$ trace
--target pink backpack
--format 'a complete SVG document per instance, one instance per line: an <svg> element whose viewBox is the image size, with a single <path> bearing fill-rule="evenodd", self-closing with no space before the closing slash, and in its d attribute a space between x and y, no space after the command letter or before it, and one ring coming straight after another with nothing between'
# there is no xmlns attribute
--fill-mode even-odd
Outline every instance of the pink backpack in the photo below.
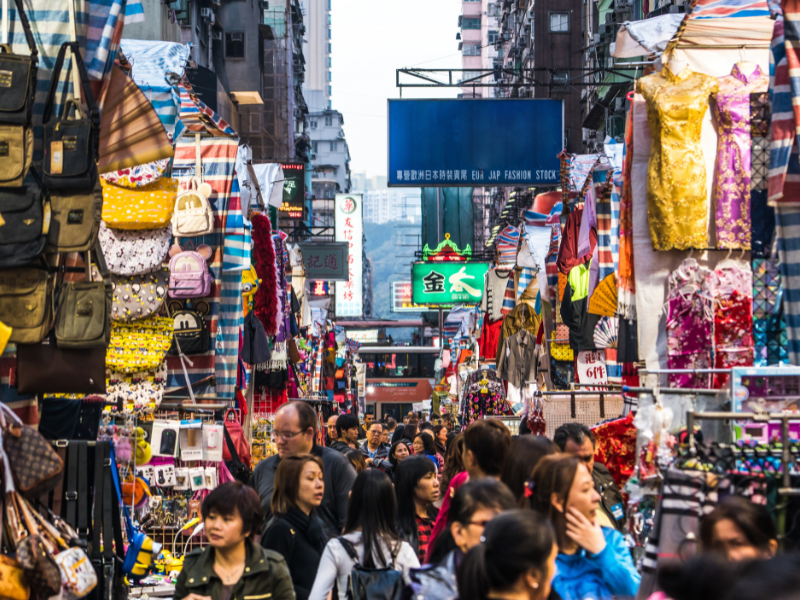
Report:
<svg viewBox="0 0 800 600"><path fill-rule="evenodd" d="M209 295L211 285L214 279L209 272L207 260L211 258L213 251L210 246L203 244L199 246L194 250L183 250L179 244L174 244L170 250L171 259L169 264L170 276L168 293L169 297L182 299L201 298Z"/></svg>

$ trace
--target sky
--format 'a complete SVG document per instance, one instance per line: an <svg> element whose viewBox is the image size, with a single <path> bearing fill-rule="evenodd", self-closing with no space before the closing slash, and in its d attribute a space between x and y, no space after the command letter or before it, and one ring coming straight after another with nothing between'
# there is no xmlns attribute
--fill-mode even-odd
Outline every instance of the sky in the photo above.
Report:
<svg viewBox="0 0 800 600"><path fill-rule="evenodd" d="M332 0L332 107L344 114L344 131L350 148L352 172L367 172L368 176L385 176L387 171L387 99L400 97L396 82L396 69L406 67L437 68L461 68L461 55L458 50L458 17L461 11L462 0ZM456 97L460 90L456 88L419 88L403 90L403 98L439 98Z"/></svg>

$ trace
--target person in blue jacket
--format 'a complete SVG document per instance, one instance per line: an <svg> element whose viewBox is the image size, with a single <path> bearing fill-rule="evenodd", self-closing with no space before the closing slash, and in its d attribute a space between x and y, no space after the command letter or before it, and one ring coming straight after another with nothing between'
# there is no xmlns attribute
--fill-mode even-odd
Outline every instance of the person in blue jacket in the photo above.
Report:
<svg viewBox="0 0 800 600"><path fill-rule="evenodd" d="M532 508L549 519L555 529L559 550L557 561L557 574L553 581L553 590L564 600L604 599L636 596L641 578L634 566L629 549L621 533L614 529L600 526L596 518L601 498L595 489L591 473L580 459L572 455L557 454L544 457L534 469L527 494Z"/></svg>

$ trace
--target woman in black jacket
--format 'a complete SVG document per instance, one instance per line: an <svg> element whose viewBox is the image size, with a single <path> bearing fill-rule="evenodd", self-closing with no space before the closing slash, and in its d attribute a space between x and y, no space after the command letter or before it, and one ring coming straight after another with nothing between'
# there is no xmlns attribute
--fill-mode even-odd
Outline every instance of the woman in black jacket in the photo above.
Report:
<svg viewBox="0 0 800 600"><path fill-rule="evenodd" d="M283 555L289 568L297 600L307 600L316 575L321 556L327 541L322 523L315 511L322 501L324 491L323 464L320 458L307 454L283 458L276 472L274 492L271 501L271 507L274 518L269 525L261 543L264 548L275 551Z"/></svg>

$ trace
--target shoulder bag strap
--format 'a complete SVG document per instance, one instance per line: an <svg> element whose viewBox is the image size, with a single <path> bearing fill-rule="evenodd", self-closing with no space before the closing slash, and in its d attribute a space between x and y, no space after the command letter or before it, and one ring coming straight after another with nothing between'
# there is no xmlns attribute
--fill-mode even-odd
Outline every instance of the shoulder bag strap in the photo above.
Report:
<svg viewBox="0 0 800 600"><path fill-rule="evenodd" d="M79 462L78 457L78 446L84 442L76 441L68 442L67 451L67 477L65 498L66 504L65 520L73 529L77 527L77 498Z"/></svg>
<svg viewBox="0 0 800 600"><path fill-rule="evenodd" d="M60 47L53 70L51 74L51 79L45 104L43 116L43 123L46 124L49 120L54 109L55 97L61 71L66 54L68 48L72 42L66 42Z"/></svg>
<svg viewBox="0 0 800 600"><path fill-rule="evenodd" d="M110 448L111 441L97 443L103 445L103 466L102 470L103 474L102 485L96 482L96 488L102 489L102 512L96 504L95 509L95 515L101 513L103 521L102 525L103 545L103 557L106 562L113 560L114 554L114 533L115 531L113 517L113 486L111 468Z"/></svg>
<svg viewBox="0 0 800 600"><path fill-rule="evenodd" d="M97 442L95 446L94 499L94 518L91 530L92 539L91 560L99 560L101 557L101 533L103 529L105 515L101 509L103 502L102 496L104 495L103 483L104 469L104 461L107 457L107 445L102 442ZM79 526L78 531L79 535L83 535Z"/></svg>
<svg viewBox="0 0 800 600"><path fill-rule="evenodd" d="M359 563L357 553L352 543L344 537L340 535L337 539L351 559L359 566Z"/></svg>
<svg viewBox="0 0 800 600"><path fill-rule="evenodd" d="M29 22L21 0L15 0L15 3L19 17L22 24L34 67L38 64L38 52ZM4 45L9 43L9 35L8 27L11 20L10 15L8 0L2 0L2 39L0 40Z"/></svg>
<svg viewBox="0 0 800 600"><path fill-rule="evenodd" d="M111 471L112 477L118 500L118 504L122 505L126 525L126 529L129 541L133 541L134 532L133 525L126 505L123 504L119 475L115 459L113 445L110 449Z"/></svg>
<svg viewBox="0 0 800 600"><path fill-rule="evenodd" d="M84 540L88 538L90 531L89 522L90 508L89 504L90 500L89 481L88 469L84 466L88 464L88 444L85 440L79 443L78 452L78 476L77 499L77 517L76 530L80 538Z"/></svg>
<svg viewBox="0 0 800 600"><path fill-rule="evenodd" d="M237 462L241 462L237 451L230 434L227 429L223 423L223 429L226 445L230 454L232 459Z"/></svg>
<svg viewBox="0 0 800 600"><path fill-rule="evenodd" d="M61 513L64 490L65 482L65 478L63 475L59 478L53 493L52 502L49 503L49 507L56 516L61 517ZM68 465L66 458L68 444L67 440L57 440L55 443L55 448L56 452L65 464Z"/></svg>

